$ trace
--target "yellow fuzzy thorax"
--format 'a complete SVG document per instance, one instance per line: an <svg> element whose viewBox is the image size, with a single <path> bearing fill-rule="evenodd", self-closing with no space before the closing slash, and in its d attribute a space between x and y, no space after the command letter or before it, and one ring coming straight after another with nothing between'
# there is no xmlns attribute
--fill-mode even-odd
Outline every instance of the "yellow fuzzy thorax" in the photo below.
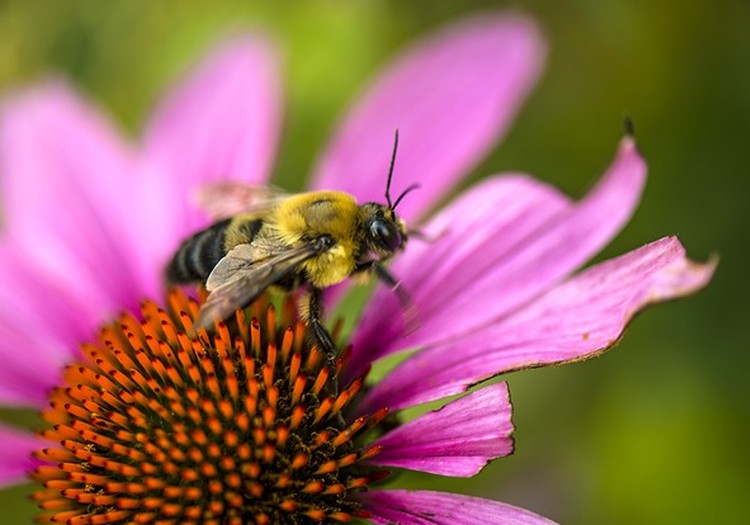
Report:
<svg viewBox="0 0 750 525"><path fill-rule="evenodd" d="M339 283L348 277L355 268L355 250L356 244L355 235L357 231L360 210L355 200L350 194L334 191L319 191L291 196L278 205L273 214L273 229L285 244L293 245L304 242L306 238L328 235L335 241L334 246L320 255L306 261L301 265L313 286L323 288Z"/></svg>

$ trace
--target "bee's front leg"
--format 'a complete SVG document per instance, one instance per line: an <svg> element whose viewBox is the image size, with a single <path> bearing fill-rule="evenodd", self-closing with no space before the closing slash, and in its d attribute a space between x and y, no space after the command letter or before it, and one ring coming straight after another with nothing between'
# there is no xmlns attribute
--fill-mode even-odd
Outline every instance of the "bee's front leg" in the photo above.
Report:
<svg viewBox="0 0 750 525"><path fill-rule="evenodd" d="M377 262L373 262L360 265L362 269L358 269L355 271L373 271L379 280L385 284L395 293L402 311L405 330L407 334L414 332L419 328L418 310L408 291L402 286L401 282L392 275L387 269Z"/></svg>
<svg viewBox="0 0 750 525"><path fill-rule="evenodd" d="M322 288L311 287L309 295L309 325L317 342L325 354L329 373L329 379L332 389L331 395L334 397L338 396L339 390L337 372L336 368L337 348L329 332L323 323Z"/></svg>

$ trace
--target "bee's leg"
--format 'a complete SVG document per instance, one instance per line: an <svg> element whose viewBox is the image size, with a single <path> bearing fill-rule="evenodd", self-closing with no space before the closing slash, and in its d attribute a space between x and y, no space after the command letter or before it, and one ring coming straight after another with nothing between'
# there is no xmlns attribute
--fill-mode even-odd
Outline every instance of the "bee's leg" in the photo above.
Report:
<svg viewBox="0 0 750 525"><path fill-rule="evenodd" d="M311 287L309 297L309 325L317 342L325 354L327 363L326 364L330 374L329 379L332 389L331 395L338 396L338 381L336 368L337 348L329 332L323 323L322 290L315 287Z"/></svg>
<svg viewBox="0 0 750 525"><path fill-rule="evenodd" d="M405 328L408 334L414 331L419 327L418 310L410 294L393 275L388 272L386 268L376 262L372 262L370 267L374 272L378 279L388 286L396 295L397 299L402 310Z"/></svg>

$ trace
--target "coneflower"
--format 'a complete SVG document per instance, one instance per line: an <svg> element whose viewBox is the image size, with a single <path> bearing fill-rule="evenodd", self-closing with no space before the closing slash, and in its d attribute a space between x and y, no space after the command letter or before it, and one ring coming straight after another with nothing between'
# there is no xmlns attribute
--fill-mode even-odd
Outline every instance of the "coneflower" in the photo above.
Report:
<svg viewBox="0 0 750 525"><path fill-rule="evenodd" d="M260 36L240 36L224 44L159 108L139 145L124 144L102 116L61 81L8 97L0 117L0 162L5 230L0 246L3 297L0 307L0 402L8 406L31 406L45 413L44 440L18 430L0 427L0 482L7 485L32 476L45 485L35 495L44 510L40 518L73 523L234 523L305 523L360 518L383 524L550 523L529 512L493 501L452 494L382 488L386 470L401 468L459 477L473 476L490 460L511 452L510 406L505 383L477 389L411 421L403 420L401 409L455 395L502 372L584 359L605 351L618 339L633 315L647 305L697 291L710 280L713 266L689 262L678 239L668 237L574 274L617 233L636 207L645 177L645 165L631 137L624 138L612 163L594 189L577 203L528 175L504 174L483 180L431 217L425 215L484 155L503 134L540 72L545 48L533 21L516 14L486 13L454 25L410 49L379 77L342 123L314 169L311 187L349 191L361 201L380 200L394 128L401 131L397 180L423 184L399 208L400 215L423 232L430 242L414 241L391 265L419 308L420 328L407 336L391 292L377 290L351 334L351 349L341 361L339 395L327 387L330 378L289 310L269 315L264 305L209 334L190 332L195 304L173 295L167 308L161 277L165 262L180 241L209 221L189 201L200 185L227 177L267 185L279 124L279 88L272 46ZM417 350L379 382L366 383L367 370L375 360L406 348Z"/></svg>

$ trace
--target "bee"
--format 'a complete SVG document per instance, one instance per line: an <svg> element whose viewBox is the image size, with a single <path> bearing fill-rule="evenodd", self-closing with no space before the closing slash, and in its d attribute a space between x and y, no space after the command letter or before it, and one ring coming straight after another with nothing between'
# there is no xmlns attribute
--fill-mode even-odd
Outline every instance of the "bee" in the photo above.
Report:
<svg viewBox="0 0 750 525"><path fill-rule="evenodd" d="M196 328L210 328L215 321L228 318L237 309L246 307L269 287L289 292L304 286L308 291L307 322L315 338L326 354L330 371L334 372L336 350L332 338L323 323L322 291L356 274L371 273L395 291L402 307L407 327L414 323L415 309L408 293L385 268L382 263L404 248L408 238L407 226L394 212L404 197L419 186L413 183L392 202L390 191L398 144L398 132L396 132L385 191L386 204L370 202L359 205L351 194L339 191L319 191L290 195L285 195L271 188L256 188L234 184L226 184L208 188L204 195L207 206L214 208L214 215L245 207L244 211L221 220L185 240L177 250L166 268L166 280L173 285L203 282L209 294L199 313Z"/></svg>

